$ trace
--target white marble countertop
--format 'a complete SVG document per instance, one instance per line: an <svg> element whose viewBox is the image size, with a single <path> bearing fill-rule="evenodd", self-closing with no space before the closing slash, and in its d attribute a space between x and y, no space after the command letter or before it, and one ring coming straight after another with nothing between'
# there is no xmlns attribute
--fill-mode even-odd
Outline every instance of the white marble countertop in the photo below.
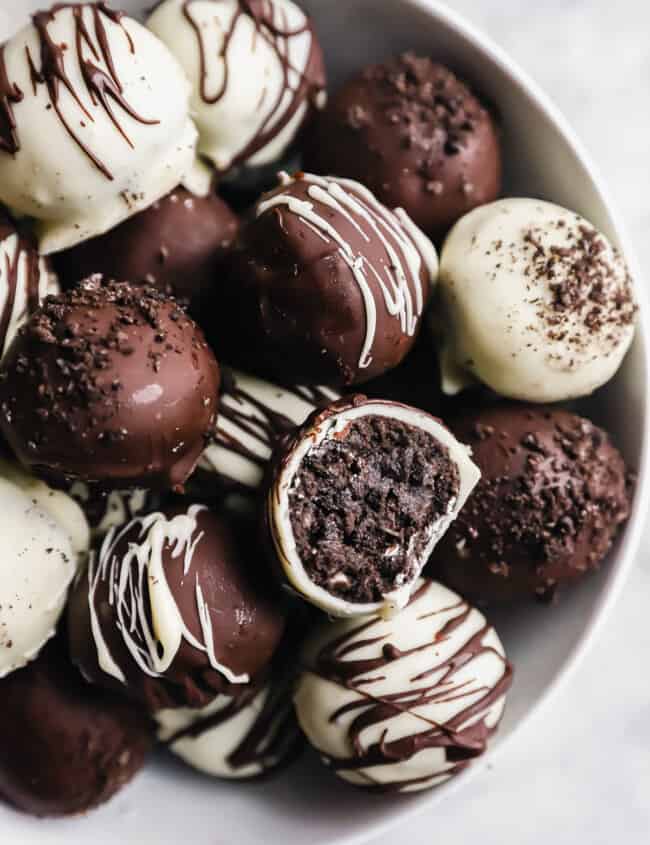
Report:
<svg viewBox="0 0 650 845"><path fill-rule="evenodd" d="M650 628L648 622L650 595L650 528L635 570L596 645L558 697L525 727L489 770L443 802L377 841L375 845L393 845L398 840L412 845L471 845L612 845L621 839L628 845L650 844ZM650 202L645 195L650 179L650 7L645 0L548 0L535 4L527 0L447 0L451 5L492 36L545 88L568 117L597 162L626 221L646 273L650 279Z"/></svg>

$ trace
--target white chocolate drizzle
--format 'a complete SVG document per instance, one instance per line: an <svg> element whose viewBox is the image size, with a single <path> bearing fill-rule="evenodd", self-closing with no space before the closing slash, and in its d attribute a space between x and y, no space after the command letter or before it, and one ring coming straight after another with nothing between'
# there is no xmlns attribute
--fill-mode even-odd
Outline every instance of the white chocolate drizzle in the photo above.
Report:
<svg viewBox="0 0 650 845"><path fill-rule="evenodd" d="M108 601L115 615L116 625L126 647L139 669L150 677L161 677L170 667L183 641L206 655L212 668L221 673L232 683L246 683L249 679L247 674L237 675L216 658L210 609L205 599L198 574L194 576L196 602L201 630L201 639L194 636L187 626L166 577L165 559L169 556L173 559L183 558L183 574L191 580L194 554L204 534L198 530L197 516L205 507L193 504L186 513L167 519L163 513L154 513L136 519L119 529L114 528L105 536L99 554L91 554L88 573L90 621L100 667L106 673L125 684L125 675L111 653L103 633L96 606L96 591L101 582L108 582ZM130 543L127 553L121 557L116 552L126 534L132 534L135 525L140 526L136 542Z"/></svg>
<svg viewBox="0 0 650 845"><path fill-rule="evenodd" d="M357 182L347 179L300 174L298 181L309 183L307 193L312 202L281 192L259 203L256 212L258 217L273 208L284 206L325 241L336 243L339 254L354 276L364 303L366 332L359 358L359 368L364 369L370 366L377 330L377 314L379 294L388 314L399 321L402 332L411 337L415 334L425 305L422 274L423 262L432 284L437 276L437 255L433 245L400 208L392 212L380 203L369 190ZM318 206L342 216L368 246L379 241L385 254L375 263L368 259L370 251L356 250L337 228L326 219ZM281 185L289 185L293 181L287 174L281 174Z"/></svg>

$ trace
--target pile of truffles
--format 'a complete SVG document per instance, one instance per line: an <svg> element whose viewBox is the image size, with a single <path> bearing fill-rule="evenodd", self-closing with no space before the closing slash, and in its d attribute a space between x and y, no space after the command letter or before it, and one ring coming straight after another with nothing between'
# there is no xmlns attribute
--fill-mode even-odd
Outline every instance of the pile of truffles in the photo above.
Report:
<svg viewBox="0 0 650 845"><path fill-rule="evenodd" d="M600 565L630 511L632 474L607 433L582 415L576 402L614 377L633 339L636 309L629 272L615 247L582 216L538 199L502 198L501 129L494 113L466 81L430 57L408 53L362 69L327 101L323 55L311 22L292 0L162 0L143 24L103 3L55 4L0 47L0 528L4 541L0 578L0 695L7 715L0 727L0 796L20 810L44 816L81 813L109 799L138 772L157 743L200 771L219 778L250 779L284 768L309 744L329 769L354 787L403 793L439 785L481 755L500 723L513 675L503 644L479 608L550 598ZM255 195L242 218L223 199L235 197L239 208Z"/></svg>

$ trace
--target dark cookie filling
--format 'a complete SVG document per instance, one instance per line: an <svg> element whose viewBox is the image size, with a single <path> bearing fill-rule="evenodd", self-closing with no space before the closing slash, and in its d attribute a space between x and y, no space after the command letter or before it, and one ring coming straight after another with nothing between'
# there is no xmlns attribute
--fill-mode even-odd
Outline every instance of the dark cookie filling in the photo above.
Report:
<svg viewBox="0 0 650 845"><path fill-rule="evenodd" d="M394 419L369 415L352 422L345 432L325 440L307 454L294 478L289 495L291 523L298 553L309 577L316 584L341 599L358 603L377 602L390 591L412 580L421 555L430 539L436 522L447 513L458 495L460 484L458 467L451 459L447 448L428 432Z"/></svg>

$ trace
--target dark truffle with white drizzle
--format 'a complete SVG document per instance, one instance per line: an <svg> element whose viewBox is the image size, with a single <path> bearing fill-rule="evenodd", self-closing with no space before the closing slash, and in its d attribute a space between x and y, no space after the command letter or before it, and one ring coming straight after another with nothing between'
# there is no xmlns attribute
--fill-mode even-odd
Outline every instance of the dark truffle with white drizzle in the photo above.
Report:
<svg viewBox="0 0 650 845"><path fill-rule="evenodd" d="M340 777L361 788L382 792L411 792L438 785L466 768L471 761L483 753L502 716L507 692L511 684L512 670L496 632L479 612L450 590L432 581L420 579L406 609L390 620L372 616L323 624L308 643L303 656L304 669L297 686L294 701L300 725L325 764Z"/></svg>
<svg viewBox="0 0 650 845"><path fill-rule="evenodd" d="M255 549L245 536L234 535L231 527L204 506L184 504L172 509L139 517L112 532L92 551L87 573L77 584L69 605L68 624L72 657L88 680L124 692L145 703L152 713L164 708L207 706L218 693L247 684L265 670L282 636L285 620L283 607L266 582L263 566L256 566Z"/></svg>
<svg viewBox="0 0 650 845"><path fill-rule="evenodd" d="M241 165L249 168L270 165L285 153L304 124L326 100L323 56L310 20L292 0L163 0L146 23L169 47L180 62L192 84L192 111L200 133L199 150L222 175Z"/></svg>
<svg viewBox="0 0 650 845"><path fill-rule="evenodd" d="M298 173L292 178L283 173L280 187L261 198L254 210L255 218L244 228L237 247L226 261L225 276L215 292L213 313L216 321L210 335L222 358L256 372L264 369L286 381L350 385L366 382L398 364L413 346L437 271L437 255L432 244L401 210L390 211L360 184L348 180Z"/></svg>
<svg viewBox="0 0 650 845"><path fill-rule="evenodd" d="M43 476L62 483L78 480L102 483L105 487L146 486L167 489L182 487L198 461L216 419L220 369L199 328L174 300L151 288L135 288L125 283L102 283L101 277L95 277L57 297L49 297L19 332L0 368L0 428L22 463Z"/></svg>
<svg viewBox="0 0 650 845"><path fill-rule="evenodd" d="M396 403L356 396L315 411L301 427L277 448L266 501L265 520L272 564L287 587L332 616L354 616L372 612L393 613L405 606L415 583L432 550L460 510L480 476L467 451L439 421L420 410Z"/></svg>
<svg viewBox="0 0 650 845"><path fill-rule="evenodd" d="M32 23L12 37L3 48L0 60L0 199L18 214L36 218L41 253L55 252L103 232L152 203L194 172L197 132L189 117L189 87L180 67L164 45L136 21L102 3L59 3L34 15Z"/></svg>

